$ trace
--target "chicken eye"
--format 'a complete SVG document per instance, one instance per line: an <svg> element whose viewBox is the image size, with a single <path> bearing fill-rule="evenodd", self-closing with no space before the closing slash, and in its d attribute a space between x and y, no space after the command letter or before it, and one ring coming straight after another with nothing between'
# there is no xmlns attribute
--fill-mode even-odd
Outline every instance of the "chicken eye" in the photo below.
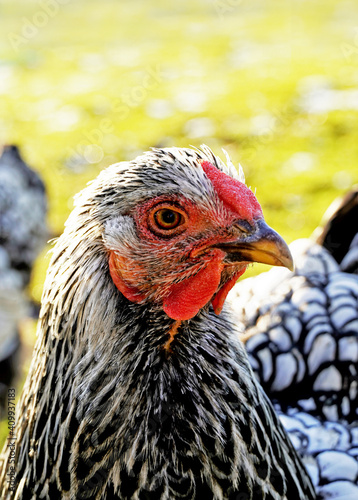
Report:
<svg viewBox="0 0 358 500"><path fill-rule="evenodd" d="M161 238L171 238L183 233L188 228L188 215L185 209L175 203L176 202L164 200L149 208L149 211L144 204L143 218L146 217L143 221L144 228L149 230L154 236Z"/></svg>
<svg viewBox="0 0 358 500"><path fill-rule="evenodd" d="M168 208L163 208L155 212L154 217L157 226L161 229L168 230L173 229L177 227L183 223L183 217L181 213Z"/></svg>

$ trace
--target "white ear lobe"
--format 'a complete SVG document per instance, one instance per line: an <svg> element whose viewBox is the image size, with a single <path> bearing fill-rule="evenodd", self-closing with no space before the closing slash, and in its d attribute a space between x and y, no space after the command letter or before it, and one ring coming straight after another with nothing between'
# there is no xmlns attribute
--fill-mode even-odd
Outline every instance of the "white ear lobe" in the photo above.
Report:
<svg viewBox="0 0 358 500"><path fill-rule="evenodd" d="M103 237L103 241L105 246L107 250L118 251L123 251L125 247L129 248L135 245L137 238L134 222L131 216L118 216L106 222L104 229Z"/></svg>
<svg viewBox="0 0 358 500"><path fill-rule="evenodd" d="M227 162L227 167L229 168L231 176L236 179L245 184L245 177L243 169L240 163L237 170L231 160L228 153L227 152L223 147L222 150L226 158Z"/></svg>

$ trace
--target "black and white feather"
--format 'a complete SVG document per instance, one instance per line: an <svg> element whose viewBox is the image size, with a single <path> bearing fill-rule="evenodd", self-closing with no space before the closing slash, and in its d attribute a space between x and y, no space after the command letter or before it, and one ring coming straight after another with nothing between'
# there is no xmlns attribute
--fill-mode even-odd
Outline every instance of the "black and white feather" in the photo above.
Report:
<svg viewBox="0 0 358 500"><path fill-rule="evenodd" d="M18 362L16 356L19 346L19 323L26 313L27 305L26 288L29 282L32 268L36 257L47 239L46 216L47 205L44 185L38 174L29 167L22 159L16 146L5 146L0 161L0 398L4 401L6 389L11 383L13 376L16 371Z"/></svg>
<svg viewBox="0 0 358 500"><path fill-rule="evenodd" d="M328 221L324 227L316 231L320 244L312 240L297 240L290 245L295 264L295 272L278 268L240 282L231 293L230 299L237 313L251 364L258 379L273 402L278 413L296 448L304 460L320 498L329 499L352 500L358 497L358 279L357 272L358 254L357 191L353 191L330 209Z"/></svg>
<svg viewBox="0 0 358 500"><path fill-rule="evenodd" d="M334 201L327 210L323 217L321 225L314 234L317 243L325 247L339 264L342 271L358 274L358 187L356 186L344 196Z"/></svg>

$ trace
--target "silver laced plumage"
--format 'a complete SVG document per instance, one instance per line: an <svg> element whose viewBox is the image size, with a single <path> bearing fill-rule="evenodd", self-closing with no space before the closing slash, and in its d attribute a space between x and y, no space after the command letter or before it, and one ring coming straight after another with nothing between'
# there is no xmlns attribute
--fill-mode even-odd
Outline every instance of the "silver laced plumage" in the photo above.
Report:
<svg viewBox="0 0 358 500"><path fill-rule="evenodd" d="M199 150L170 148L154 150L129 163L116 164L106 170L76 198L76 207L67 221L65 231L55 245L44 288L37 340L29 373L17 410L16 437L16 483L14 491L10 491L5 475L10 465L9 449L5 448L1 460L0 498L37 499L152 499L159 500L188 499L225 499L308 500L315 498L309 477L269 401L252 373L238 330L226 309L218 317L208 304L194 317L181 323L169 354L164 350L173 321L150 298L142 303L130 302L118 291L110 277L108 266L108 253L114 247L126 253L132 244L141 249L135 258L164 273L178 257L173 252L160 261L155 252L145 252L146 244L137 234L131 214L141 202L155 196L182 194L200 209L208 211L218 209L213 189L199 163L205 159L229 175L236 176L230 165L226 167L207 147ZM163 274L164 280L175 279Z"/></svg>

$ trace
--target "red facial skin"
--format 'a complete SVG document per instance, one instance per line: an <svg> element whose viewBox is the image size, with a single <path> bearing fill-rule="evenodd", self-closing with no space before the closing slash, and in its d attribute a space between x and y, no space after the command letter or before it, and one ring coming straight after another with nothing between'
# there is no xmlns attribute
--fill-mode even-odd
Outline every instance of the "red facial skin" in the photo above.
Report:
<svg viewBox="0 0 358 500"><path fill-rule="evenodd" d="M134 218L141 238L152 245L153 252L162 257L167 274L173 276L173 281L168 284L157 294L161 301L163 309L169 317L175 320L187 320L193 317L211 300L215 313L220 313L228 293L246 269L246 262L238 265L224 263L225 251L212 246L215 244L234 241L238 236L228 230L236 221L245 219L250 222L257 217L262 217L261 208L254 195L245 185L222 172L208 162L202 162L202 168L212 183L217 194L226 209L213 213L212 222L187 198L176 196L160 196L150 200L137 208ZM139 303L145 301L150 293L139 284L149 275L155 274L155 269L148 269L136 260L122 257L111 251L109 261L110 274L115 285L128 300ZM177 211L181 218L181 223L173 229L163 230L157 226L154 214L161 208L167 208ZM178 252L178 243L186 239L183 268L173 266L172 252ZM162 286L153 279L152 287L155 291ZM225 271L225 279L222 283L223 271ZM202 235L202 239L198 240L198 235ZM157 263L159 269L161 261ZM153 289L150 294L153 298Z"/></svg>
<svg viewBox="0 0 358 500"><path fill-rule="evenodd" d="M141 302L146 299L146 295L141 293L139 289L134 286L130 279L130 273L125 271L125 267L126 262L121 256L112 251L109 258L109 267L111 276L114 283L119 290L126 298L132 302ZM138 272L136 274L138 277Z"/></svg>

